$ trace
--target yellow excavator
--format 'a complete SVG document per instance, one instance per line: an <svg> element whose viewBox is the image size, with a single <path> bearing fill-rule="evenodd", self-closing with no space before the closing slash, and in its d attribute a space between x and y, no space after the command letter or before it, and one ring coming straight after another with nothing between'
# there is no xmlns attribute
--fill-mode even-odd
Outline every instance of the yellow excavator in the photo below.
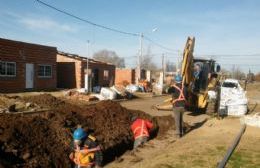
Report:
<svg viewBox="0 0 260 168"><path fill-rule="evenodd" d="M188 89L188 93L186 97L187 101L187 108L195 110L204 111L208 113L212 113L217 112L219 100L219 91L218 86L220 77L219 73L220 67L215 60L211 59L199 58L194 58L193 53L195 42L195 37L188 37L184 50L181 70L181 74L183 78L183 83ZM159 110L172 110L171 99L167 99L161 104L156 105L155 108Z"/></svg>

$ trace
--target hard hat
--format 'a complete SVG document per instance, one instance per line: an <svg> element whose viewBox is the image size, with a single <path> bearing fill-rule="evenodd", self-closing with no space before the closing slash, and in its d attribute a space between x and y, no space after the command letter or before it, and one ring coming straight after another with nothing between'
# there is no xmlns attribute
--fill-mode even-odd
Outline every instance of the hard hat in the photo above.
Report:
<svg viewBox="0 0 260 168"><path fill-rule="evenodd" d="M79 128L78 128L74 131L73 136L74 140L81 140L87 137L87 133L83 130L85 129Z"/></svg>
<svg viewBox="0 0 260 168"><path fill-rule="evenodd" d="M177 83L181 83L182 81L182 77L180 75L176 75L175 78L175 82Z"/></svg>

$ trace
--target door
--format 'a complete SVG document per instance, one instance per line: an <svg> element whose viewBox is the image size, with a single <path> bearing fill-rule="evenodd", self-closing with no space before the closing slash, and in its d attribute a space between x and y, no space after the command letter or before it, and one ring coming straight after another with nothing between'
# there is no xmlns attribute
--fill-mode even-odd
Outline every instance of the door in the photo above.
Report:
<svg viewBox="0 0 260 168"><path fill-rule="evenodd" d="M30 89L34 87L34 64L32 64L26 63L26 89Z"/></svg>
<svg viewBox="0 0 260 168"><path fill-rule="evenodd" d="M92 86L95 87L95 86L99 86L99 69L95 69L94 68L93 73Z"/></svg>

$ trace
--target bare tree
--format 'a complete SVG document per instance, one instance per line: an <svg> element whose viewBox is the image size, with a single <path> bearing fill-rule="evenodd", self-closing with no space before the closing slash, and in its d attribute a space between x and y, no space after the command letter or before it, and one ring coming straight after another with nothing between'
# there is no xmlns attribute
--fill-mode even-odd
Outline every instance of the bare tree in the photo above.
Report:
<svg viewBox="0 0 260 168"><path fill-rule="evenodd" d="M156 65L153 61L153 57L152 57L150 45L147 50L147 53L143 55L143 56L140 60L141 69L150 70L154 71L157 70L157 66Z"/></svg>
<svg viewBox="0 0 260 168"><path fill-rule="evenodd" d="M117 67L120 68L124 68L125 66L125 62L124 58L118 56L115 51L112 51L104 49L102 50L101 50L97 52L93 55L93 58L100 61L107 62L113 64Z"/></svg>
<svg viewBox="0 0 260 168"><path fill-rule="evenodd" d="M233 66L232 69L231 74L232 78L240 80L243 79L247 78L246 77L245 73L241 71L242 70L238 67Z"/></svg>
<svg viewBox="0 0 260 168"><path fill-rule="evenodd" d="M223 68L221 68L221 73L223 78L224 76L224 79L228 78L232 78L232 76L230 75L232 75L230 70L229 72L227 69Z"/></svg>
<svg viewBox="0 0 260 168"><path fill-rule="evenodd" d="M171 63L168 59L166 62L166 69L165 67L166 71L167 72L171 72L176 71L176 66L172 61Z"/></svg>

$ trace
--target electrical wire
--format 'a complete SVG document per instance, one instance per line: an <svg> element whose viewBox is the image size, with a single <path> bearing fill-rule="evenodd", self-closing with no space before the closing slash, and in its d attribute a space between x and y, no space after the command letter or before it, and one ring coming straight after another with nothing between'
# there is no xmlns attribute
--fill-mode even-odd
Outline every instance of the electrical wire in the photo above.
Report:
<svg viewBox="0 0 260 168"><path fill-rule="evenodd" d="M177 53L181 51L179 50L174 50L164 46L154 41L146 36L143 36L145 40L146 40L154 44L163 49L173 52L177 52Z"/></svg>
<svg viewBox="0 0 260 168"><path fill-rule="evenodd" d="M234 65L241 66L239 65L252 66L250 65L255 66L260 66L260 63L256 64L252 64L248 63L247 64L239 63L240 64L234 63L220 63L223 65Z"/></svg>
<svg viewBox="0 0 260 168"><path fill-rule="evenodd" d="M196 56L201 56L216 57L226 57L224 58L229 57L234 57L232 58L237 57L260 57L260 54L258 53L254 54L196 54Z"/></svg>
<svg viewBox="0 0 260 168"><path fill-rule="evenodd" d="M118 33L124 34L127 35L134 36L136 37L141 35L137 33L128 32L113 28L109 27L99 24L93 22L80 17L70 13L64 10L62 10L58 8L44 2L40 0L37 0L35 1L47 7L64 14L68 16L73 17L73 18L84 22L97 27L101 28ZM146 36L143 36L145 40L149 41L154 44L161 48L166 50L175 52L179 52L179 50L173 50L158 43L154 41Z"/></svg>
<svg viewBox="0 0 260 168"><path fill-rule="evenodd" d="M64 14L73 18L84 22L94 26L97 27L101 28L114 32L127 35L138 37L141 35L137 33L128 32L113 28L109 27L99 24L93 22L83 18L77 16L66 11L60 9L44 2L40 0L34 0L37 2L47 7ZM239 54L200 54L195 56L215 57L220 57L224 58L233 57L243 57L247 56L252 57L259 56L260 58L260 54L259 53L255 54L243 54L245 55ZM147 36L143 36L144 39L154 44L163 49L176 53L180 53L180 50L174 50L164 46L154 41L148 37ZM156 55L158 54L154 54L152 55ZM174 53L169 53L172 54Z"/></svg>
<svg viewBox="0 0 260 168"><path fill-rule="evenodd" d="M59 9L58 8L44 2L40 0L37 0L35 1L45 6L57 11L66 15L72 17L76 19L84 22L97 27L112 31L114 32L123 34L128 35L135 36L139 36L139 34L135 33L128 32L124 31L109 27L99 24L93 22L82 18L70 13L63 10Z"/></svg>

